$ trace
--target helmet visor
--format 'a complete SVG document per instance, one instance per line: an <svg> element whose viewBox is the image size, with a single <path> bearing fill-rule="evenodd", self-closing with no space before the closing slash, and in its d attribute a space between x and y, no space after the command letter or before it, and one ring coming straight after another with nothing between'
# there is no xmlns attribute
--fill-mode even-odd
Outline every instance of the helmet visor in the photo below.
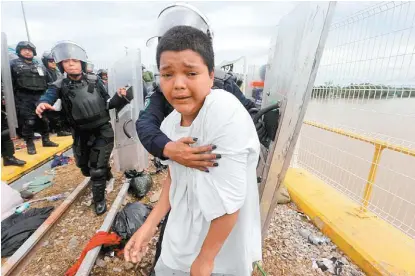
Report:
<svg viewBox="0 0 415 276"><path fill-rule="evenodd" d="M85 62L87 61L87 56L85 50L78 45L74 43L58 43L52 50L52 54L54 59L56 63L62 62L63 60L72 59L79 60Z"/></svg>
<svg viewBox="0 0 415 276"><path fill-rule="evenodd" d="M182 25L189 26L196 28L202 31L207 34L209 27L207 23L197 12L190 9L186 7L180 6L174 6L166 9L161 13L158 19L155 35L148 39L146 45L147 46L153 45L155 40L160 37L164 35L167 31L173 27Z"/></svg>
<svg viewBox="0 0 415 276"><path fill-rule="evenodd" d="M27 41L23 41L21 42L17 45L21 47L19 48L25 48L36 49L35 45L32 43Z"/></svg>

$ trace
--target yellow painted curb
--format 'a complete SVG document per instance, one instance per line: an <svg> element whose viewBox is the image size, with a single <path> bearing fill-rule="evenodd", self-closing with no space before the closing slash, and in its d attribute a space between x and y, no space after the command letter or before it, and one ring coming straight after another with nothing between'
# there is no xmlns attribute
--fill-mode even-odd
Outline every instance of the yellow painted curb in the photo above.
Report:
<svg viewBox="0 0 415 276"><path fill-rule="evenodd" d="M47 148L42 146L42 142L38 140L35 142L37 154L33 155L28 155L26 148L16 151L15 156L17 158L23 160L27 162L25 166L21 167L13 166L4 166L2 161L1 168L1 180L10 183L16 180L31 171L39 167L45 163L52 159L55 154L63 152L69 149L73 145L73 140L71 136L67 136L65 137L51 137L51 140L59 144L59 147L51 147Z"/></svg>
<svg viewBox="0 0 415 276"><path fill-rule="evenodd" d="M317 227L326 235L368 275L415 275L415 240L411 238L390 224L370 212L365 216L358 215L357 211L360 206L321 180L302 169L289 168L284 182L292 199L303 212L309 216Z"/></svg>

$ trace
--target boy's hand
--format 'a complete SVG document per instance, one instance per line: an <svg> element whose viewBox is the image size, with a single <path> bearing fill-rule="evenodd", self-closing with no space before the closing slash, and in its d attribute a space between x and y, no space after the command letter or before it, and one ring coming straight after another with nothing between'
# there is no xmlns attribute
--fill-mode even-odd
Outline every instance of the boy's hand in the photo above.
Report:
<svg viewBox="0 0 415 276"><path fill-rule="evenodd" d="M147 251L149 242L155 233L157 228L151 226L151 225L144 223L134 234L126 245L124 249L124 256L126 261L136 263L140 262L145 255Z"/></svg>
<svg viewBox="0 0 415 276"><path fill-rule="evenodd" d="M167 143L163 151L163 155L176 162L184 166L208 172L208 167L212 167L219 166L215 159L219 159L222 157L218 154L209 153L217 147L212 145L196 147L189 147L196 142L194 138L189 137L185 137L176 141L172 141Z"/></svg>
<svg viewBox="0 0 415 276"><path fill-rule="evenodd" d="M40 103L36 108L36 114L40 117L38 118L42 118L42 113L46 110L53 110L54 112L55 108L54 107L47 103Z"/></svg>
<svg viewBox="0 0 415 276"><path fill-rule="evenodd" d="M210 260L200 257L200 255L199 255L192 264L191 268L190 273L191 276L210 276L212 273L214 266L214 260Z"/></svg>

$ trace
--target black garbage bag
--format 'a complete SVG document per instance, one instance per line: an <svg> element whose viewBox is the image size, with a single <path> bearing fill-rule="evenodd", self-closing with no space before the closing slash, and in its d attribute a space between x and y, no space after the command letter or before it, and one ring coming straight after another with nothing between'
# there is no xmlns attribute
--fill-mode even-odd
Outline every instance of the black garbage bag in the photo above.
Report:
<svg viewBox="0 0 415 276"><path fill-rule="evenodd" d="M130 179L129 182L130 180L129 192L137 198L140 199L144 197L149 191L153 185L153 181L151 175L145 172L138 172L135 170L125 171L125 176Z"/></svg>
<svg viewBox="0 0 415 276"><path fill-rule="evenodd" d="M118 212L114 220L112 227L111 226L112 231L116 232L124 241L128 241L135 232L140 228L147 218L151 211L152 207L144 204L140 202L136 202L132 203L128 203L122 210Z"/></svg>
<svg viewBox="0 0 415 276"><path fill-rule="evenodd" d="M1 257L7 257L13 255L19 248L40 226L50 215L54 208L53 205L52 207L36 208L32 208L21 214L14 214L9 217L1 222Z"/></svg>
<svg viewBox="0 0 415 276"><path fill-rule="evenodd" d="M157 174L162 171L168 168L168 166L162 164L160 159L156 157L154 157L153 162L156 169L156 172L152 174Z"/></svg>

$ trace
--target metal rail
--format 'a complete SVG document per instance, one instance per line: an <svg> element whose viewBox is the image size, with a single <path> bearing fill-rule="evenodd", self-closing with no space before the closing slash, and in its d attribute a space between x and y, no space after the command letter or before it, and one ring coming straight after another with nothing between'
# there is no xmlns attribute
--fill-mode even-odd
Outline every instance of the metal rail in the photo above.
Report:
<svg viewBox="0 0 415 276"><path fill-rule="evenodd" d="M103 231L107 232L109 231L117 213L123 202L128 190L129 186L129 181L125 181L119 192L110 209L101 227L98 231ZM88 252L80 266L76 276L88 276L92 269L98 256L100 249L101 251L101 246L98 246Z"/></svg>
<svg viewBox="0 0 415 276"><path fill-rule="evenodd" d="M54 210L48 218L25 242L2 266L2 270L1 275L5 276L12 275L22 275L21 273L25 267L30 261L35 254L40 248L40 242L45 235L54 225L62 216L65 212L72 204L81 193L87 186L89 182L89 177L83 180L76 188L63 202L58 208Z"/></svg>
<svg viewBox="0 0 415 276"><path fill-rule="evenodd" d="M362 203L360 210L364 212L366 211L370 201L373 189L373 186L376 178L378 166L380 162L381 156L384 149L388 149L397 152L414 157L415 157L415 150L398 145L392 144L382 140L376 139L338 128L331 127L321 124L309 121L304 121L304 124L327 131L341 135L347 137L360 141L371 144L375 146L375 150L373 156L372 161L365 188Z"/></svg>

